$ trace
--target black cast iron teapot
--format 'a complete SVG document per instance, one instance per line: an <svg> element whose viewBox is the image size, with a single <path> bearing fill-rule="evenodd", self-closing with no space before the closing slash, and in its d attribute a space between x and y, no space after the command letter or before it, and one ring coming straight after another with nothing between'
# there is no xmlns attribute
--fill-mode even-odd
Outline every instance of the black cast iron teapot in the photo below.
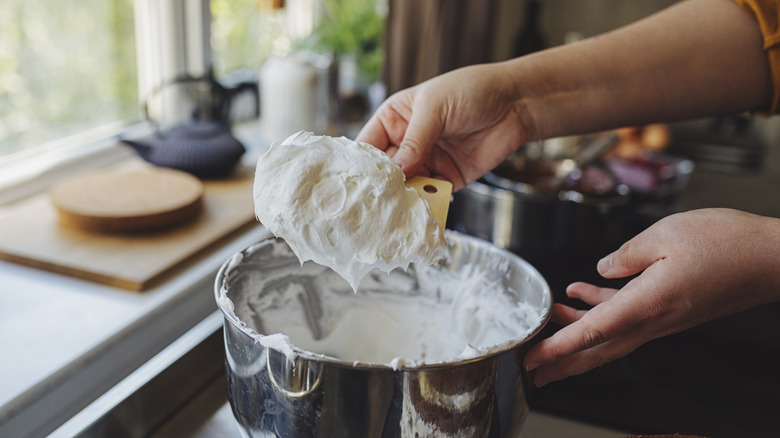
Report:
<svg viewBox="0 0 780 438"><path fill-rule="evenodd" d="M235 96L246 91L252 92L256 98L257 92L256 84L243 83L233 88L226 88L213 78L211 74L201 77L181 76L162 87L158 87L157 92L168 86L174 85L183 87L193 103L188 119L162 129L157 123L156 131L150 136L139 139L122 139L123 142L133 148L142 159L154 165L182 170L201 178L216 178L228 176L245 152L244 146L232 135L230 125L230 108L232 100ZM149 115L148 98L143 108L147 119L153 121Z"/></svg>

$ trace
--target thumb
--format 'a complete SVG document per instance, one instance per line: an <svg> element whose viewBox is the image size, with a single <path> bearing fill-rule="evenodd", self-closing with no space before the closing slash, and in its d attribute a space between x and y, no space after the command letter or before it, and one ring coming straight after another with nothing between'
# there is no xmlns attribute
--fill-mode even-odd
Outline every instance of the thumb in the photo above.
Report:
<svg viewBox="0 0 780 438"><path fill-rule="evenodd" d="M403 138L399 145L398 149L392 158L395 163L399 165L407 178L415 175L426 160L430 157L433 146L441 131L441 122L429 111L416 109L411 117Z"/></svg>
<svg viewBox="0 0 780 438"><path fill-rule="evenodd" d="M636 274L644 270L661 258L658 244L651 236L653 228L647 230L625 243L616 251L606 256L599 261L597 265L597 269L600 275L605 278L620 278Z"/></svg>

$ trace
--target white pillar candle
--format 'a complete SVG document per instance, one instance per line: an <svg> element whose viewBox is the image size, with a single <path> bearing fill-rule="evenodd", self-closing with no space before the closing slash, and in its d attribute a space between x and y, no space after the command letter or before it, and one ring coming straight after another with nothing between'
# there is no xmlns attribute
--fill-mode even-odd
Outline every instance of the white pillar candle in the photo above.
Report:
<svg viewBox="0 0 780 438"><path fill-rule="evenodd" d="M280 142L293 133L303 130L322 134L327 127L327 103L322 91L326 78L321 69L314 66L305 59L293 56L286 57L272 57L261 67L260 76L261 125L263 138L267 143Z"/></svg>

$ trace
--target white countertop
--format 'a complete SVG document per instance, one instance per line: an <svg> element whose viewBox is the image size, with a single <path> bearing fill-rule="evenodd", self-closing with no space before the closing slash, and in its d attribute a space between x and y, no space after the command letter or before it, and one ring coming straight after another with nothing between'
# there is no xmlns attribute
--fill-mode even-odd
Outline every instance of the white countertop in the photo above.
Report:
<svg viewBox="0 0 780 438"><path fill-rule="evenodd" d="M531 411L528 416L521 432L519 438L611 438L624 437L631 434L610 429L561 418L539 412ZM225 404L216 412L200 427L189 437L194 438L208 438L219 437L224 438L241 437L237 423L230 408L229 404ZM176 421L172 421L155 436L181 436L176 433L184 427Z"/></svg>
<svg viewBox="0 0 780 438"><path fill-rule="evenodd" d="M266 235L266 231L259 226L201 257L177 277L155 288L139 293L114 288L0 261L0 349L5 357L0 363L0 436L17 436L3 433L8 427L12 431L31 418L49 414L63 419L75 413L96 395L110 387L216 308L213 296L213 283L218 267L232 255Z"/></svg>
<svg viewBox="0 0 780 438"><path fill-rule="evenodd" d="M123 378L207 315L216 309L213 293L213 284L216 272L223 262L240 250L267 235L267 231L258 224L227 241L192 257L177 274L162 284L142 292L132 292L0 260L0 351L4 352L0 365L0 436L21 436L34 431L46 433L82 408L100 394ZM245 164L255 160L264 147L250 139L259 137L256 124L237 129L237 134L248 148Z"/></svg>

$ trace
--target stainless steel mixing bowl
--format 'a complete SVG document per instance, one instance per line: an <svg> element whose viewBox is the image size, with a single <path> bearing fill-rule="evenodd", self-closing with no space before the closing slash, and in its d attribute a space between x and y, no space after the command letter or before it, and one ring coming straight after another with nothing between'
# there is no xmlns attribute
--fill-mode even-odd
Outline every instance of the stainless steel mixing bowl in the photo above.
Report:
<svg viewBox="0 0 780 438"><path fill-rule="evenodd" d="M357 364L303 351L293 357L263 346L257 341L264 336L249 326L263 327L263 312L274 309L254 309L256 321L241 321L233 306L249 294L261 294L263 273L300 264L295 256L274 254L272 240L251 246L227 261L217 275L215 289L216 299L225 319L224 330L226 353L227 383L230 403L242 434L247 437L338 437L342 438L439 437L518 437L528 412L529 383L522 362L531 340L548 321L552 305L552 297L547 283L532 266L517 256L481 240L454 232L446 232L451 257L436 269L442 272L466 269L473 265L489 268L488 280L501 282L514 301L528 303L538 312L539 322L527 336L507 343L504 348L476 358L454 362L394 368L381 364ZM319 309L316 284L323 278L305 275L302 267L301 274L285 277L284 282L296 285L302 292L298 298L305 304L301 323L315 330ZM436 293L414 281L413 290L402 293ZM356 299L360 299L361 290L357 290ZM406 274L414 276L413 267ZM385 291L394 295L402 291Z"/></svg>

